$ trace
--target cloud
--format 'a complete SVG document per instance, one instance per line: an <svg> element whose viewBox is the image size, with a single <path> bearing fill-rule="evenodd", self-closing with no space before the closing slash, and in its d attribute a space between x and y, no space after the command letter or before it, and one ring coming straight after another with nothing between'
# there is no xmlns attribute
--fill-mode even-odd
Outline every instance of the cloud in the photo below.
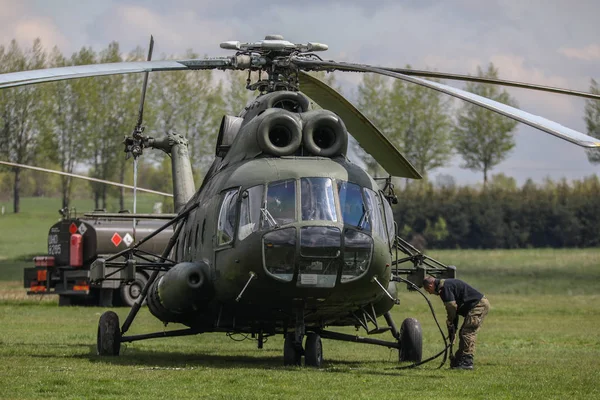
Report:
<svg viewBox="0 0 600 400"><path fill-rule="evenodd" d="M16 39L21 46L30 46L36 38L40 38L45 47L50 48L55 45L62 46L66 46L69 41L61 32L59 28L50 17L39 16L31 9L26 4L13 2L8 0L0 0L0 45L8 45L12 39Z"/></svg>
<svg viewBox="0 0 600 400"><path fill-rule="evenodd" d="M67 47L69 40L62 34L58 28L49 18L39 17L31 17L33 18L24 19L20 21L13 26L14 36L19 43L24 43L29 46L36 38L40 38L42 40L42 44L47 48L57 46L61 48Z"/></svg>
<svg viewBox="0 0 600 400"><path fill-rule="evenodd" d="M122 44L124 49L146 44L151 34L155 37L157 51L168 55L183 55L187 49L192 49L201 55L213 55L217 52L221 52L218 45L222 41L235 39L233 24L228 24L216 19L207 19L202 13L191 10L183 10L178 8L165 10L152 9L144 6L122 5L116 5L109 9L90 26L90 30L96 32L97 37L99 32L103 38L109 38Z"/></svg>
<svg viewBox="0 0 600 400"><path fill-rule="evenodd" d="M561 54L571 59L575 59L587 61L591 61L600 60L600 45L596 44L591 44L587 46L579 48L561 48L557 51Z"/></svg>

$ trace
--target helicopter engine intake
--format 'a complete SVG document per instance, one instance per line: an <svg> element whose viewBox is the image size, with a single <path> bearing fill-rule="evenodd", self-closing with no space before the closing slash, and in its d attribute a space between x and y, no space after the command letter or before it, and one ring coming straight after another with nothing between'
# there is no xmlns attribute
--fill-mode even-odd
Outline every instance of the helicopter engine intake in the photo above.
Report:
<svg viewBox="0 0 600 400"><path fill-rule="evenodd" d="M213 296L213 292L208 275L208 264L201 262L184 262L176 265L156 281L150 289L148 297L148 306L152 314L164 322L180 322L180 315L190 311L202 309L210 300Z"/></svg>
<svg viewBox="0 0 600 400"><path fill-rule="evenodd" d="M258 128L257 137L259 145L262 151L268 154L276 156L283 156L292 155L299 148L302 141L302 136L300 124L296 116L290 112L282 110L277 110L277 112L272 112L264 116Z"/></svg>
<svg viewBox="0 0 600 400"><path fill-rule="evenodd" d="M347 153L348 139L347 131L342 121L338 116L331 112L326 110L315 110L303 114L304 125L303 132L303 141L304 149L309 153L316 156L331 157L341 155Z"/></svg>

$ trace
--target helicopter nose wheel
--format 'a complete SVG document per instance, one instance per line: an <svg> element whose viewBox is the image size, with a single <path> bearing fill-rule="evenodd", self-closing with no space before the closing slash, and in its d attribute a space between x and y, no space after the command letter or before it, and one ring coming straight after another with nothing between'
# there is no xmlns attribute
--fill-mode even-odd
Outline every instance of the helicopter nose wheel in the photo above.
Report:
<svg viewBox="0 0 600 400"><path fill-rule="evenodd" d="M322 343L320 335L313 332L307 334L305 345L305 365L312 367L319 368L322 366L323 358Z"/></svg>
<svg viewBox="0 0 600 400"><path fill-rule="evenodd" d="M310 367L321 368L323 361L323 354L322 343L320 335L313 332L311 332L306 335L304 350L302 347L302 341L297 341L295 333L288 333L285 338L284 347L284 366L301 366L301 359L303 354L305 358L305 366Z"/></svg>
<svg viewBox="0 0 600 400"><path fill-rule="evenodd" d="M285 335L284 348L284 366L301 366L301 357L304 351L302 347L301 340L297 342L295 333L289 333Z"/></svg>

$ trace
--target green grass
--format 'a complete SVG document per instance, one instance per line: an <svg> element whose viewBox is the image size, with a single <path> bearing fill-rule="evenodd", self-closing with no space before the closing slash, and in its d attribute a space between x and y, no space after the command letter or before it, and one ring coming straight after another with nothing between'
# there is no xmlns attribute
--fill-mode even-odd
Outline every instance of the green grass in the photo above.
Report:
<svg viewBox="0 0 600 400"><path fill-rule="evenodd" d="M58 308L56 304L6 301L0 303L0 322L2 329L0 348L0 398L146 398L155 397L178 398L357 398L474 398L478 399L505 398L599 398L600 388L597 384L600 374L600 296L490 295L492 308L479 336L479 344L475 371L454 371L439 368L436 361L414 370L396 370L396 354L384 348L324 340L325 367L319 370L282 367L282 337L270 337L263 350L258 350L252 340L234 342L222 334L205 334L193 337L149 340L126 345L119 357L98 357L94 349L97 321L103 309L74 307ZM422 320L424 335L424 354L428 356L440 350L442 344L425 304L417 293L402 293L403 305L394 313L398 322L408 315ZM144 308L132 327L131 334L163 330L161 325ZM128 309L117 309L122 319ZM436 310L441 313L441 304L436 300Z"/></svg>
<svg viewBox="0 0 600 400"><path fill-rule="evenodd" d="M475 250L432 251L429 255L446 263L457 265L459 276L483 291L491 301L491 310L480 333L474 371L454 371L447 368L437 369L438 360L413 370L397 370L397 354L385 348L324 340L325 366L320 370L282 367L283 340L280 336L269 338L263 350L257 349L254 340L234 342L223 334L206 334L190 337L150 340L123 345L120 357L98 357L95 352L97 322L104 308L58 307L56 297L26 296L22 284L22 269L31 265L30 255L45 253L47 228L58 219L60 201L51 199L24 199L22 214L0 216L0 270L0 398L245 398L369 399L376 398L506 399L521 398L548 399L600 399L600 249L481 251ZM425 358L436 353L444 346L426 304L418 293L400 290L401 305L393 310L397 325L406 317L418 317L423 327ZM166 329L144 307L129 332L134 334ZM445 310L437 297L428 296L442 322ZM78 210L91 210L92 202L82 202ZM122 308L116 310L122 321L129 310ZM341 329L351 334L354 329ZM390 338L389 333L377 337Z"/></svg>

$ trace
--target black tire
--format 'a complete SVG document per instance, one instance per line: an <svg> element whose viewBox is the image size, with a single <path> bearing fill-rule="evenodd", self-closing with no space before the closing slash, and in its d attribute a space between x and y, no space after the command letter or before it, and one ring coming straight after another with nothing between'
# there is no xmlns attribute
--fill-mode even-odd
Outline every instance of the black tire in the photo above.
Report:
<svg viewBox="0 0 600 400"><path fill-rule="evenodd" d="M302 353L300 349L296 346L295 340L295 336L292 332L292 334L287 334L285 338L284 345L284 366L301 366L301 357Z"/></svg>
<svg viewBox="0 0 600 400"><path fill-rule="evenodd" d="M117 314L111 311L107 311L101 315L99 322L97 336L97 354L101 356L118 356L120 351L121 337L119 319Z"/></svg>
<svg viewBox="0 0 600 400"><path fill-rule="evenodd" d="M148 277L144 274L136 271L135 281L126 284L122 284L119 290L119 295L122 306L132 307L140 296L142 291L144 287L148 281ZM146 304L146 300L144 300L144 304Z"/></svg>
<svg viewBox="0 0 600 400"><path fill-rule="evenodd" d="M307 334L305 345L305 365L310 367L321 368L323 361L323 355L322 342L320 336L316 333L311 332Z"/></svg>
<svg viewBox="0 0 600 400"><path fill-rule="evenodd" d="M407 318L402 323L400 331L400 342L399 361L421 362L422 358L422 331L420 323L415 318Z"/></svg>
<svg viewBox="0 0 600 400"><path fill-rule="evenodd" d="M63 306L70 306L72 305L71 296L61 295L59 295L59 298L58 305L62 307Z"/></svg>

